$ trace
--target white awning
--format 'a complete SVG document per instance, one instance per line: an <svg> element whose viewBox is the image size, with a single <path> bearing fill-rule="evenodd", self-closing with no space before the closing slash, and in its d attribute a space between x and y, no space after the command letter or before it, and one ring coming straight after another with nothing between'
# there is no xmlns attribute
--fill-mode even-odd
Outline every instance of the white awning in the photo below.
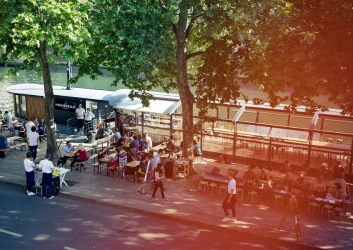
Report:
<svg viewBox="0 0 353 250"><path fill-rule="evenodd" d="M178 94L172 94L153 92L149 92L154 96L155 100L150 100L150 104L149 107L143 107L141 100L136 98L132 101L128 96L130 90L122 89L117 91L111 95L109 103L113 108L129 110L133 110L141 112L157 113L162 114L170 114L174 113L177 108L181 106L181 102Z"/></svg>

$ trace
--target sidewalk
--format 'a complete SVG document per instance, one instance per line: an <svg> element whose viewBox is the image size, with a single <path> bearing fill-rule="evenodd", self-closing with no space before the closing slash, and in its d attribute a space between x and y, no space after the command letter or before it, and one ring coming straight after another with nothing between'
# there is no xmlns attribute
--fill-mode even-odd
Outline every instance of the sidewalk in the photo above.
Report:
<svg viewBox="0 0 353 250"><path fill-rule="evenodd" d="M93 167L89 166L87 170L82 170L82 174L75 171L67 173L66 180L70 187L64 186L59 195L64 195L70 198L83 200L106 205L124 207L130 210L135 210L148 214L158 214L172 221L176 220L203 227L223 230L240 231L252 234L256 237L260 236L278 238L287 241L296 242L294 227L293 216L287 215L280 234L276 235L277 229L283 216L285 207L274 207L269 200L262 200L258 203L252 204L240 199L236 205L238 222L234 223L222 223L223 213L221 206L223 197L215 197L194 190L196 189L200 178L198 174L191 177L186 182L182 180L164 179L163 184L167 188L166 195L169 201L151 200L151 195L137 195L135 191L139 184L130 181L93 174ZM318 215L308 215L303 208L300 210L302 233L299 244L329 249L351 249L353 245L353 225L348 221L337 221ZM23 162L26 153L17 149L7 154L6 159L0 159L0 181L18 185L25 186L25 178ZM202 173L207 162L195 163L196 173ZM38 158L42 158L45 153L45 141L41 146ZM156 197L160 198L160 192L157 191Z"/></svg>

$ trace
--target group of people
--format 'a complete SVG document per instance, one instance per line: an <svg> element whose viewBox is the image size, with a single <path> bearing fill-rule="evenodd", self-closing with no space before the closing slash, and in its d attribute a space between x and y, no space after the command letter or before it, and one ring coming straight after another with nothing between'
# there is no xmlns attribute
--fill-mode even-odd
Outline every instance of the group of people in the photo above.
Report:
<svg viewBox="0 0 353 250"><path fill-rule="evenodd" d="M272 178L267 174L265 169L263 167L258 177L254 170L256 165L251 164L248 170L244 173L243 184L250 186L261 186L269 188L277 188L286 191L305 195L306 196L310 195L317 197L340 200L344 199L350 195L347 193L346 184L344 177L344 169L340 162L337 162L335 167L330 171L326 163L322 163L321 167L315 177L314 181L309 182L305 177L307 173L303 171L297 171L295 178L293 173L294 173L287 161L282 168L287 169L285 176L280 183L274 184ZM324 181L332 181L336 187L327 187ZM312 179L314 177L308 176ZM330 175L326 173L330 172Z"/></svg>
<svg viewBox="0 0 353 250"><path fill-rule="evenodd" d="M38 166L38 170L42 172L42 183L41 181L42 189L42 196L45 200L45 198L52 199L54 198L53 193L53 176L52 174L54 170L54 166L52 162L50 160L51 155L47 153L45 156L45 159L41 160ZM34 176L35 169L35 165L33 157L31 152L27 152L26 155L26 159L24 159L24 165L26 176L26 189L27 195L35 195L35 192L34 194L33 189L35 186L35 174Z"/></svg>

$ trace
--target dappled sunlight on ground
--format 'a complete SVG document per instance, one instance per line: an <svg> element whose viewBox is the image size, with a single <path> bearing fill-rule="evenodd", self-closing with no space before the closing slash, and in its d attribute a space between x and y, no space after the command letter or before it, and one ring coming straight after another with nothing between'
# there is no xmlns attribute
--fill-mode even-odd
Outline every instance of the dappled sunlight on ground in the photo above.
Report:
<svg viewBox="0 0 353 250"><path fill-rule="evenodd" d="M64 232L70 232L74 230L72 228L68 228L60 227L62 228L57 228L57 231Z"/></svg>
<svg viewBox="0 0 353 250"><path fill-rule="evenodd" d="M34 240L37 241L44 241L49 239L51 237L49 235L45 234L41 234L36 236L32 239Z"/></svg>

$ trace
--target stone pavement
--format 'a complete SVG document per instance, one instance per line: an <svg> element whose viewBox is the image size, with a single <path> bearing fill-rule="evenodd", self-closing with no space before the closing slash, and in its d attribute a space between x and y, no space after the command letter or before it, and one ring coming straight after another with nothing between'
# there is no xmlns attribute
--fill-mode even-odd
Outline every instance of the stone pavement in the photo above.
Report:
<svg viewBox="0 0 353 250"><path fill-rule="evenodd" d="M142 212L151 215L163 216L171 221L176 220L197 226L215 229L247 232L256 237L272 237L287 241L296 242L294 227L293 216L287 216L280 233L276 235L277 229L283 216L285 207L274 207L269 200L261 200L257 203L252 204L243 200L239 200L236 205L238 222L234 223L222 223L223 213L221 206L223 197L215 197L196 190L200 178L199 174L203 172L206 162L195 163L196 174L190 177L187 181L170 179L164 179L163 184L167 188L166 195L169 201L151 200L151 195L138 195L134 192L138 186L137 182L128 181L118 178L111 178L103 175L93 174L93 167L89 165L88 169L80 173L75 171L67 173L66 180L70 187L64 186L59 195L67 196L68 198L84 200L105 205L124 207L128 209ZM348 220L338 221L318 215L313 216L306 213L306 208L300 208L302 234L299 244L328 249L353 249L353 225ZM18 150L10 151L5 159L0 159L0 181L25 186L25 177L23 163L25 152ZM42 158L45 152L46 143L44 142L39 152L38 158ZM160 192L157 191L156 197L160 198Z"/></svg>

